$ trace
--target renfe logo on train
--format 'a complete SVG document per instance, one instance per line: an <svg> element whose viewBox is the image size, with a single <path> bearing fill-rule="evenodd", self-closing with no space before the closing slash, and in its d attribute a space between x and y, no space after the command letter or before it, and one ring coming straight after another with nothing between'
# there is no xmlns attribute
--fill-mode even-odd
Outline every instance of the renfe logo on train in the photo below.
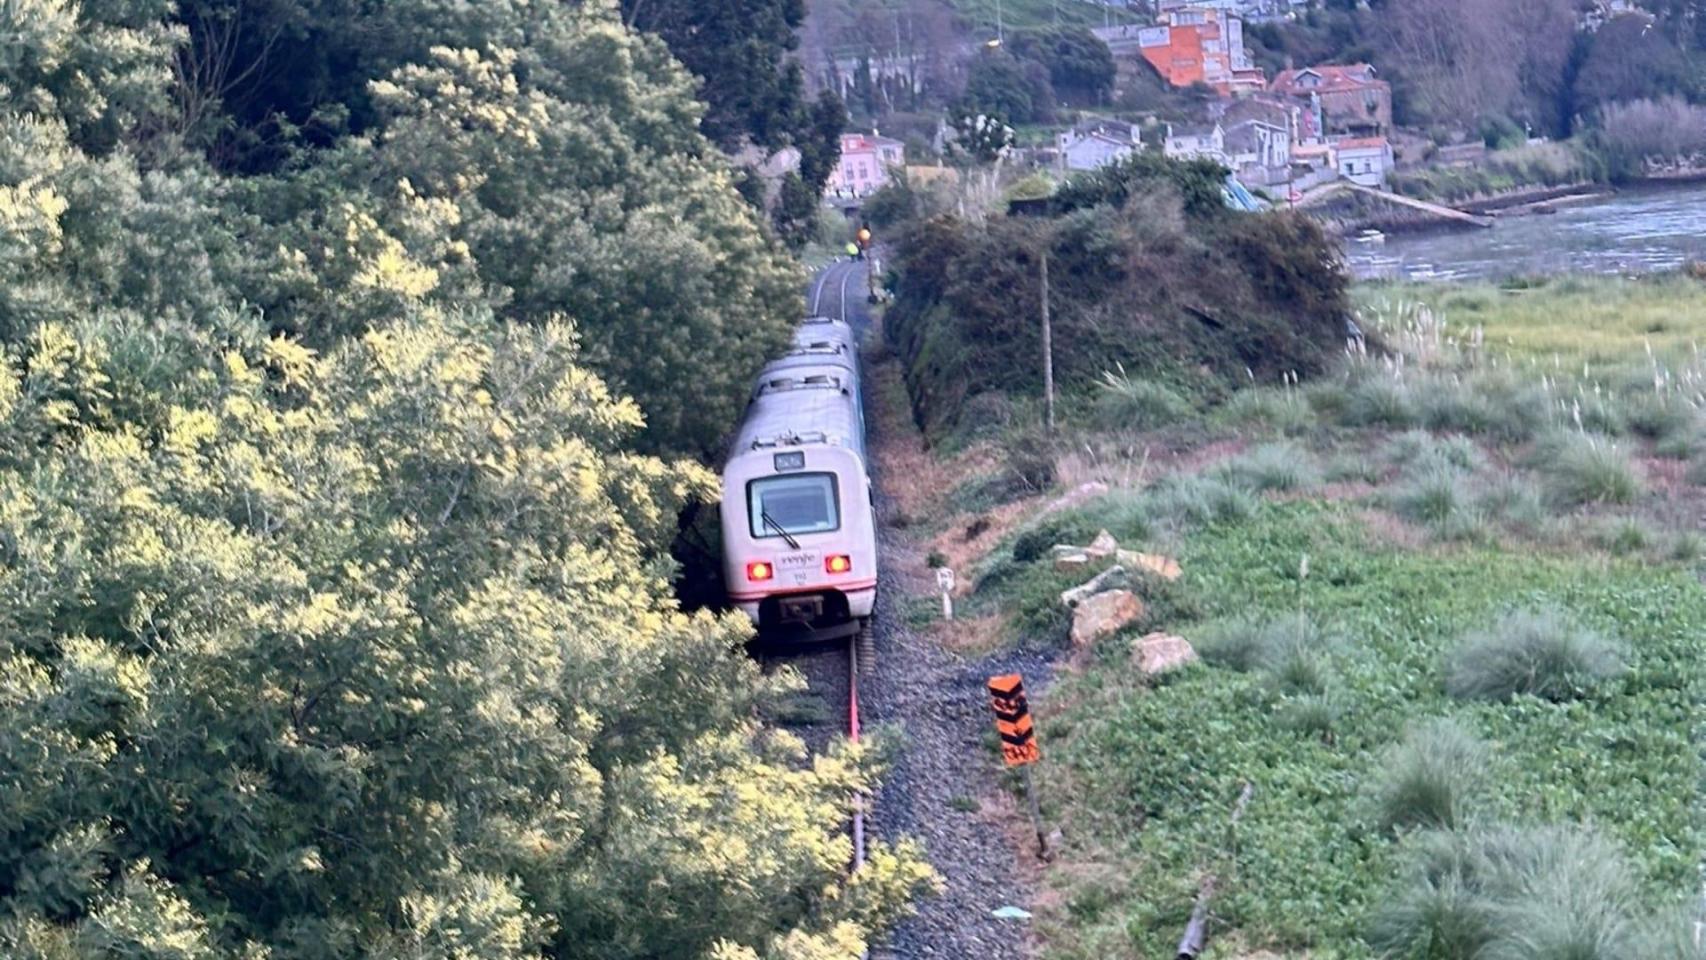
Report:
<svg viewBox="0 0 1706 960"><path fill-rule="evenodd" d="M1015 767L1036 763L1041 757L1020 674L991 677L988 683L997 729L1000 736L1003 759L1007 767Z"/></svg>

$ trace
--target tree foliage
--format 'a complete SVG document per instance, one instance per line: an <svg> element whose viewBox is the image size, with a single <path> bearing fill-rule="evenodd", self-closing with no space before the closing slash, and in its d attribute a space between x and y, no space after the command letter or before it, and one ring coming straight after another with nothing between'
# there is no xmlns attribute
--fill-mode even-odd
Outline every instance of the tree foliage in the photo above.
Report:
<svg viewBox="0 0 1706 960"><path fill-rule="evenodd" d="M756 707L790 683L764 678L742 654L743 620L682 612L669 594L667 546L681 505L715 489L702 466L646 453L706 448L738 408L742 377L787 330L793 277L700 133L689 80L663 49L597 10L500 2L464 7L394 4L404 58L368 89L368 125L261 175L218 168L201 152L218 144L184 136L183 42L153 2L23 0L0 9L10 33L0 60L0 894L0 954L16 958L851 957L931 879L915 847L878 845L866 871L849 881L841 816L848 791L867 785L872 765L855 749L808 758L799 740L758 723Z"/></svg>
<svg viewBox="0 0 1706 960"><path fill-rule="evenodd" d="M1117 367L1145 380L1198 391L1224 389L1255 376L1266 379L1321 371L1343 352L1348 285L1332 244L1311 220L1292 213L1239 214L1226 209L1220 192L1225 173L1211 163L1182 163L1145 152L1126 163L1065 185L1057 194L1047 217L1008 216L975 223L931 210L915 196L907 205L892 201L892 213L909 208L924 216L890 232L901 237L891 258L897 296L884 325L902 357L917 411L928 428L945 430L1042 390L1040 351L1041 260L1048 258L1055 381L1067 397L1088 395Z"/></svg>
<svg viewBox="0 0 1706 960"><path fill-rule="evenodd" d="M1112 91L1116 74L1115 62L1106 44L1085 27L1057 26L1039 30L1016 32L1011 46L1016 56L1042 64L1047 69L1052 91L1077 103L1098 104Z"/></svg>
<svg viewBox="0 0 1706 960"><path fill-rule="evenodd" d="M983 114L1016 124L1043 122L1051 117L1054 94L1046 67L1034 60L1022 59L1004 50L980 50L968 64L964 92L959 113Z"/></svg>

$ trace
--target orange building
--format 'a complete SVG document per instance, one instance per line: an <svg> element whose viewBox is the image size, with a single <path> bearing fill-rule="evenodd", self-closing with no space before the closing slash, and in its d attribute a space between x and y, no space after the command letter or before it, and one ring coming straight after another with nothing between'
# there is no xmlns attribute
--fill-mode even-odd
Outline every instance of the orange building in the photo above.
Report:
<svg viewBox="0 0 1706 960"><path fill-rule="evenodd" d="M1204 82L1223 95L1262 90L1266 84L1263 72L1253 66L1244 45L1241 19L1224 10L1189 7L1169 12L1167 24L1140 30L1137 43L1143 57L1171 86L1182 87Z"/></svg>

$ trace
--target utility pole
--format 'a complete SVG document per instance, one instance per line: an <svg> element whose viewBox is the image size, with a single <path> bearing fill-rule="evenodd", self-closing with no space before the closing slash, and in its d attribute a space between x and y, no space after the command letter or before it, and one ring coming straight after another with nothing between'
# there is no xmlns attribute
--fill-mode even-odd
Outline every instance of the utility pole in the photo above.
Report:
<svg viewBox="0 0 1706 960"><path fill-rule="evenodd" d="M1048 261L1048 250L1046 246L1042 250L1040 275L1041 283L1041 308L1044 385L1045 391L1045 421L1048 432L1052 434L1055 427L1055 406L1049 286Z"/></svg>

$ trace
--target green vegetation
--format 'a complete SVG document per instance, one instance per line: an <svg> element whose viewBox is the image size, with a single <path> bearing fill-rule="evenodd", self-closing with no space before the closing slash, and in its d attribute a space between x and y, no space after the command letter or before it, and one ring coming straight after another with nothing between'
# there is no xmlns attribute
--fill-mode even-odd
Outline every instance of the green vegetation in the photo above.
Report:
<svg viewBox="0 0 1706 960"><path fill-rule="evenodd" d="M1580 696L1624 671L1624 656L1616 643L1572 623L1556 609L1514 611L1483 630L1475 631L1464 637L1449 659L1446 688L1453 696L1464 698L1507 699L1519 693L1557 702Z"/></svg>
<svg viewBox="0 0 1706 960"><path fill-rule="evenodd" d="M1435 166L1395 174L1391 188L1402 194L1448 204L1492 196L1522 188L1540 188L1603 181L1608 173L1603 161L1573 142L1519 146L1491 152L1485 160L1471 166Z"/></svg>
<svg viewBox="0 0 1706 960"><path fill-rule="evenodd" d="M1087 0L1000 0L1000 17L1005 30L1025 30L1049 27L1058 24L1083 27L1101 27L1106 21L1118 24L1135 22L1137 18L1132 11ZM952 0L952 4L974 27L985 28L992 36L997 20L997 0Z"/></svg>
<svg viewBox="0 0 1706 960"><path fill-rule="evenodd" d="M1219 665L1259 655L1228 652L1211 625L1165 624L1204 644L1208 666L1186 671L1147 691L1119 659L1064 684L1049 697L1074 706L1045 729L1060 786L1046 795L1076 827L1069 858L1122 864L1122 883L1111 889L1060 878L1068 907L1047 926L1052 957L1091 957L1171 949L1189 911L1197 871L1205 860L1237 871L1216 903L1230 935L1252 945L1363 956L1376 915L1398 896L1383 889L1402 872L1406 845L1378 829L1382 823L1463 823L1481 811L1519 822L1591 819L1625 850L1648 902L1673 902L1692 889L1694 865L1706 851L1706 833L1676 796L1693 796L1699 778L1691 715L1705 689L1694 633L1706 610L1706 592L1688 572L1599 559L1519 556L1498 548L1468 547L1423 554L1373 539L1348 510L1327 504L1268 505L1242 524L1207 526L1189 537L1179 555L1193 595L1209 617L1258 609L1278 619L1300 604L1342 639L1330 653L1329 695L1298 696L1262 668L1246 675ZM1508 706L1449 698L1445 682L1459 635L1495 624L1502 606L1520 598L1546 598L1627 638L1638 654L1617 695L1576 706L1520 697ZM1475 755L1431 728L1396 746L1393 732L1426 715L1449 717L1471 738L1498 744L1498 762L1477 779ZM1244 781L1253 783L1256 797L1229 847L1224 818ZM1300 584L1295 570L1306 552L1311 572Z"/></svg>
<svg viewBox="0 0 1706 960"><path fill-rule="evenodd" d="M1268 379L1322 371L1343 349L1348 302L1326 238L1308 218L1287 213L1244 215L1227 210L1221 196L1223 171L1210 162L1180 163L1147 153L1068 183L1053 198L1055 214L1045 217L992 216L985 220L940 215L922 194L889 206L914 217L892 229L899 242L891 261L896 299L885 319L885 334L902 359L915 410L931 435L998 418L986 415L1041 396L1040 332L1040 267L1045 255L1050 263L1055 378L1073 411L1097 407L1105 423L1131 415L1130 425L1170 415L1168 396L1212 395L1252 376Z"/></svg>
<svg viewBox="0 0 1706 960"><path fill-rule="evenodd" d="M705 468L680 456L707 450L740 410L747 380L799 314L798 272L736 192L728 165L701 133L693 83L660 42L623 28L613 6L491 1L455 5L18 0L0 12L0 633L0 955L23 958L695 958L793 960L853 955L933 881L914 844L879 845L858 881L846 878L845 799L873 777L872 757L848 748L809 758L800 740L755 718L789 713L798 678L764 676L741 650L750 630L743 618L684 613L670 594L668 547L684 504L716 489Z"/></svg>
<svg viewBox="0 0 1706 960"><path fill-rule="evenodd" d="M1489 750L1485 744L1453 719L1440 719L1411 726L1403 740L1386 750L1375 777L1375 803L1379 825L1386 829L1417 826L1451 828L1465 825L1477 792L1488 777Z"/></svg>
<svg viewBox="0 0 1706 960"><path fill-rule="evenodd" d="M1167 406L1140 428L1126 416L1069 420L1056 439L1063 477L1104 479L1115 489L1036 520L983 560L967 609L1012 609L1011 636L1027 644L1064 639L1070 618L1057 595L1087 577L1056 572L1046 546L1110 530L1125 548L1172 554L1185 572L1177 583L1134 577L1146 614L1120 634L1073 655L1084 669L1063 676L1045 698L1045 813L1072 827L1050 882L1062 905L1043 914L1044 956L1061 959L1164 954L1176 945L1205 870L1217 875L1215 945L1229 951L1336 956L1615 956L1631 946L1673 942L1689 920L1667 907L1693 895L1706 829L1695 815L1701 774L1696 714L1706 688L1697 635L1706 613L1698 537L1676 527L1706 502L1706 492L1660 451L1701 434L1703 366L1690 345L1706 332L1706 302L1696 281L1680 276L1638 281L1558 281L1429 289L1381 287L1354 292L1368 344L1314 378L1269 374L1270 385L1195 392L1191 410ZM1152 679L1138 673L1130 645L1150 629L1182 635L1203 661ZM1011 403L1012 430L1034 432L1034 405ZM1235 830L1226 821L1246 783L1254 797ZM1090 386L1088 408L1100 414L1111 388ZM1001 432L965 442L1003 444Z"/></svg>

